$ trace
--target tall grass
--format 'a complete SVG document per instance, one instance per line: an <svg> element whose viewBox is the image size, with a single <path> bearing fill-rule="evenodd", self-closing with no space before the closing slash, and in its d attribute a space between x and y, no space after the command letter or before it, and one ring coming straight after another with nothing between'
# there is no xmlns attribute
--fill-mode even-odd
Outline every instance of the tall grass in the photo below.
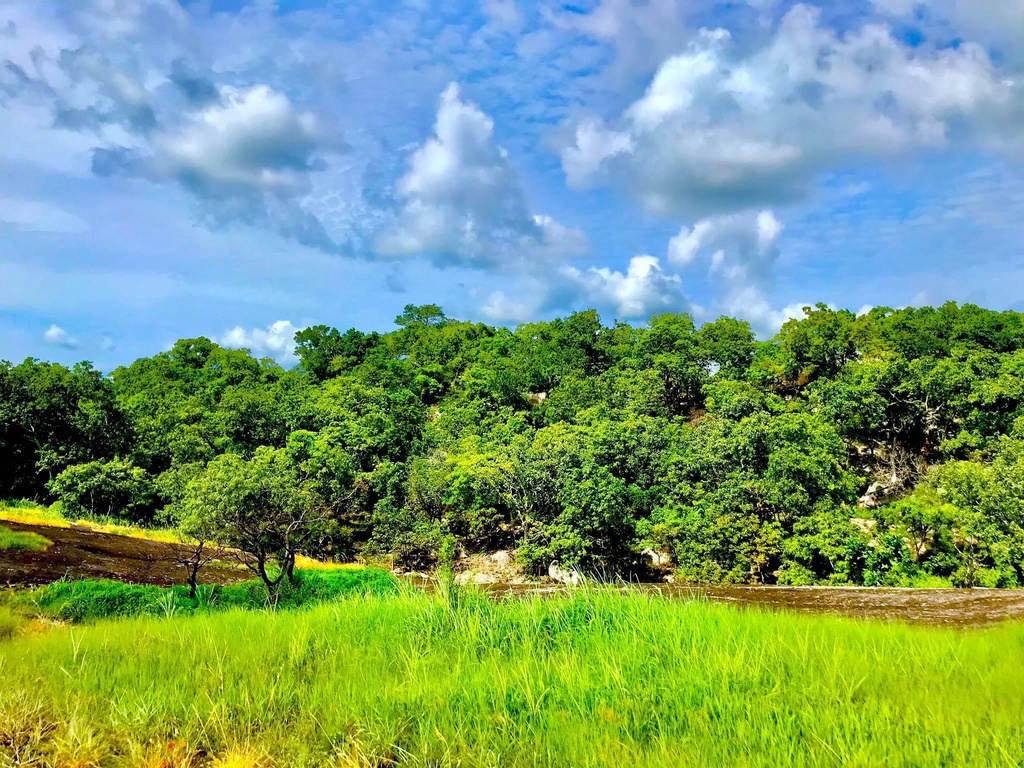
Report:
<svg viewBox="0 0 1024 768"><path fill-rule="evenodd" d="M725 606L595 590L562 597L496 603L469 592L356 597L306 610L269 614L237 611L179 618L112 621L0 644L0 754L31 765L168 766L198 765L197 754L243 766L832 766L962 766L1019 765L1024 758L1024 627L1015 625L971 633L738 610Z"/></svg>
<svg viewBox="0 0 1024 768"><path fill-rule="evenodd" d="M63 621L82 622L115 617L161 616L237 608L246 609L295 608L328 601L352 594L393 594L399 590L398 582L391 574L377 569L297 571L298 583L282 582L272 594L262 582L254 580L231 585L201 585L194 598L189 597L189 590L183 586L167 588L142 584L131 584L110 580L86 580L60 581L32 589L16 591L10 599L25 612Z"/></svg>

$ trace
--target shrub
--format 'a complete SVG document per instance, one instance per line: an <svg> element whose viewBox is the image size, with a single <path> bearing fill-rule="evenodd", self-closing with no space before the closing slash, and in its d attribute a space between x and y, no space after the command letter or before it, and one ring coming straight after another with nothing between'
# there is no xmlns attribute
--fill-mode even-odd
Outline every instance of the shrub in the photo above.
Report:
<svg viewBox="0 0 1024 768"><path fill-rule="evenodd" d="M92 517L113 517L134 522L139 522L151 519L156 505L156 496L153 481L145 471L126 459L114 459L107 461L96 461L70 466L58 475L49 485L50 490L60 500L64 514L69 517L77 516Z"/></svg>

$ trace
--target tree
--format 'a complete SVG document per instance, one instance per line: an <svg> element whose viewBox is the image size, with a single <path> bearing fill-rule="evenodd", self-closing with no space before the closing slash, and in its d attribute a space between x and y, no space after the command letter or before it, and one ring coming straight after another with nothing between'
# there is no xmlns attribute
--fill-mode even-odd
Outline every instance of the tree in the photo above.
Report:
<svg viewBox="0 0 1024 768"><path fill-rule="evenodd" d="M182 529L198 540L208 537L225 546L238 550L247 555L242 561L271 589L275 589L284 578L295 582L295 562L297 554L318 554L327 545L332 529L332 522L324 507L299 476L298 470L284 450L263 447L257 450L251 461L229 453L212 460L203 473L188 483L174 515ZM269 569L276 565L276 574Z"/></svg>
<svg viewBox="0 0 1024 768"><path fill-rule="evenodd" d="M724 317L703 325L696 333L695 344L696 355L705 366L715 366L720 377L737 379L742 378L753 361L756 346L755 337L748 322Z"/></svg>
<svg viewBox="0 0 1024 768"><path fill-rule="evenodd" d="M407 327L415 325L432 326L445 325L449 320L441 307L435 304L430 304L419 306L409 304L404 307L403 313L396 317L395 324L402 327Z"/></svg>
<svg viewBox="0 0 1024 768"><path fill-rule="evenodd" d="M342 334L337 329L323 325L317 325L298 331L295 336L296 352L302 367L315 381L322 381L349 370L363 362L367 355L381 341L378 333L363 333L353 328Z"/></svg>

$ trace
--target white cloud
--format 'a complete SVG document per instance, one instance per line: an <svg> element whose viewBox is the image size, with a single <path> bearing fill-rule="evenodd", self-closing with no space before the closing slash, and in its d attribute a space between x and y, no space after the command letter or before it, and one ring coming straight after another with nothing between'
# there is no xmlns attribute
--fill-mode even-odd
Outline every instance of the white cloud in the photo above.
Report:
<svg viewBox="0 0 1024 768"><path fill-rule="evenodd" d="M1000 72L981 47L968 43L943 49L905 44L882 24L868 24L843 34L820 24L820 12L806 5L796 5L782 19L766 44L750 49L723 30L702 30L683 51L664 62L643 95L608 127L591 118L580 122L573 145L562 150L563 167L570 181L578 185L600 169L622 179L654 213L673 215L709 215L798 200L805 196L812 181L823 172L869 157L901 157L918 150L944 147L957 140L995 146L1019 139L1022 83Z"/></svg>
<svg viewBox="0 0 1024 768"><path fill-rule="evenodd" d="M57 325L53 324L43 333L43 340L48 344L61 347L70 350L74 350L78 348L80 343L78 338L70 334L63 328Z"/></svg>
<svg viewBox="0 0 1024 768"><path fill-rule="evenodd" d="M625 272L605 267L578 268L566 264L542 278L533 278L520 296L511 296L504 291L497 291L489 295L480 308L481 314L488 320L501 323L526 321L548 312L595 308L607 316L620 320L646 321L654 314L694 309L684 294L681 277L665 273L658 258L648 255L639 255L632 257Z"/></svg>
<svg viewBox="0 0 1024 768"><path fill-rule="evenodd" d="M458 85L452 84L443 92L438 107L434 136L418 148L410 159L408 171L399 181L397 191L403 202L397 227L378 236L376 248L384 256L427 254L442 263L458 263L482 266L501 266L542 258L559 258L577 253L584 247L582 233L562 227L548 217L532 215L505 150L495 142L493 120L474 104L461 100Z"/></svg>
<svg viewBox="0 0 1024 768"><path fill-rule="evenodd" d="M270 356L285 366L297 362L294 337L303 328L297 327L287 320L279 320L264 329L257 328L247 329L237 325L214 340L226 347L236 349L247 349L256 356Z"/></svg>
<svg viewBox="0 0 1024 768"><path fill-rule="evenodd" d="M540 303L534 295L531 300L511 298L504 291L497 291L490 294L479 309L483 317L491 322L500 323L518 323L525 322L535 317L540 309Z"/></svg>
<svg viewBox="0 0 1024 768"><path fill-rule="evenodd" d="M554 21L562 28L572 30L598 41L614 46L616 55L612 70L613 78L621 81L635 75L648 74L667 56L679 50L681 41L686 39L689 25L687 17L693 5L692 0L602 0L593 10L586 14L570 11L555 16Z"/></svg>
<svg viewBox="0 0 1024 768"><path fill-rule="evenodd" d="M744 286L730 294L723 303L722 310L724 314L747 320L755 331L765 337L774 335L787 320L805 317L804 306L814 306L807 302L799 302L788 305L780 309L773 308L759 288L755 286Z"/></svg>
<svg viewBox="0 0 1024 768"><path fill-rule="evenodd" d="M707 258L710 273L720 276L731 283L761 283L770 279L773 266L779 255L777 243L784 228L771 211L766 210L755 214L745 213L714 217L699 221L691 228L684 227L669 243L668 256L670 262L684 267L694 264L699 257Z"/></svg>
<svg viewBox="0 0 1024 768"><path fill-rule="evenodd" d="M482 0L483 11L492 22L500 28L515 32L519 31L522 25L522 17L515 0Z"/></svg>
<svg viewBox="0 0 1024 768"><path fill-rule="evenodd" d="M247 193L252 190L288 194L305 189L308 184L307 174L321 165L318 155L323 137L314 114L296 109L287 96L264 85L243 90L227 87L220 89L220 102L189 115L183 126L163 132L155 141L159 166L169 174L207 194Z"/></svg>
<svg viewBox="0 0 1024 768"><path fill-rule="evenodd" d="M563 168L570 186L579 187L588 185L600 171L605 161L618 155L633 152L633 142L631 136L627 133L607 129L601 121L591 118L583 121L576 129L575 143L563 151L562 156Z"/></svg>
<svg viewBox="0 0 1024 768"><path fill-rule="evenodd" d="M796 303L781 309L773 308L764 294L772 286L774 266L780 255L779 243L784 227L771 211L766 210L756 213L740 213L707 218L699 221L691 228L684 227L669 243L667 260L683 269L693 269L702 264L713 282L724 290L717 311L747 320L762 335L773 335L788 318L802 316L803 303Z"/></svg>
<svg viewBox="0 0 1024 768"><path fill-rule="evenodd" d="M560 276L566 287L577 291L588 304L612 311L618 320L646 320L656 313L684 310L688 306L680 276L665 273L658 258L648 255L639 255L631 258L625 273L605 267L592 267L586 270L567 267L562 270Z"/></svg>
<svg viewBox="0 0 1024 768"><path fill-rule="evenodd" d="M88 224L78 217L49 202L16 198L0 197L0 224L8 224L29 231L57 233L80 233L88 230Z"/></svg>
<svg viewBox="0 0 1024 768"><path fill-rule="evenodd" d="M873 4L880 12L894 16L912 18L918 23L924 22L927 27L930 22L944 22L952 26L953 35L1001 47L1007 55L1020 62L1022 53L1020 43L1024 36L1024 0L873 0Z"/></svg>

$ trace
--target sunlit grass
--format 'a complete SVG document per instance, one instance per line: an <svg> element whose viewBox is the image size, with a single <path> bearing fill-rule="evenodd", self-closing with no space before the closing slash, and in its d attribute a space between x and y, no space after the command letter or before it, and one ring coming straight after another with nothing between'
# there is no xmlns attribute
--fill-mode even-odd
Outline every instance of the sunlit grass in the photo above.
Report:
<svg viewBox="0 0 1024 768"><path fill-rule="evenodd" d="M94 764L100 766L184 765L199 752L223 766L790 766L958 766L1019 765L1024 758L1024 626L1011 625L971 632L737 610L728 606L592 590L561 597L496 603L473 593L442 589L439 594L351 598L307 610L273 613L236 611L190 617L112 621L7 641L0 649L0 752L34 765Z"/></svg>
<svg viewBox="0 0 1024 768"><path fill-rule="evenodd" d="M0 551L7 550L13 550L33 552L44 552L52 543L48 539L35 533L15 531L0 524Z"/></svg>
<svg viewBox="0 0 1024 768"><path fill-rule="evenodd" d="M62 516L59 507L15 506L0 506L0 520L30 525L70 528L75 526L88 528L94 531L166 543L177 543L181 541L174 530L169 528L146 528L104 520L90 519L68 519Z"/></svg>

